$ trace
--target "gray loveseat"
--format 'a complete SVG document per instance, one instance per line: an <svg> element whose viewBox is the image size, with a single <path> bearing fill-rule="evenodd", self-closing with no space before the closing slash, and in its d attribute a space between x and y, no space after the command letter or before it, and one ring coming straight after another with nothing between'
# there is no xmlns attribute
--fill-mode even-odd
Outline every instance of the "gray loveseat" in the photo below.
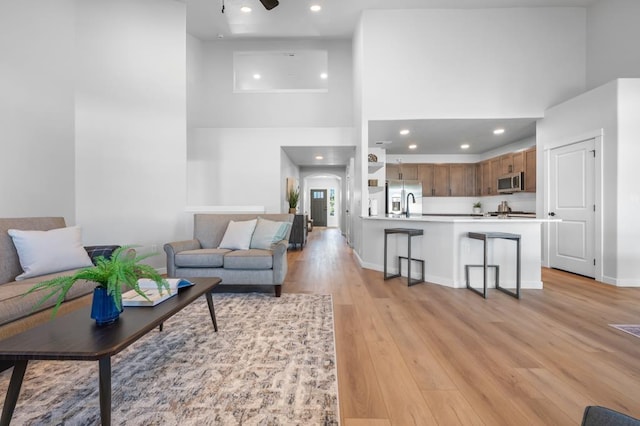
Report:
<svg viewBox="0 0 640 426"><path fill-rule="evenodd" d="M255 219L259 217L271 221L292 223L294 215L288 214L194 214L194 224L193 239L184 241L167 243L163 246L167 256L167 276L181 278L200 277L220 277L223 285L273 285L275 289L275 294L278 298L281 293L281 287L287 272L287 253L288 243L291 227L286 234L286 238L271 245L270 249L231 250L218 248L222 240L230 221L240 222Z"/></svg>
<svg viewBox="0 0 640 426"><path fill-rule="evenodd" d="M7 232L10 229L46 231L65 227L65 220L61 217L37 217L35 218L0 218L0 338L7 337L49 320L51 316L51 308L55 303L55 298L51 298L36 310L32 308L46 293L42 290L25 296L21 296L34 285L45 280L71 273L76 270L59 272L18 281L14 279L23 272L20 263L19 258L12 239ZM71 288L59 310L60 315L90 303L92 292L97 284L90 282L79 282ZM108 257L117 246L94 246L85 248L92 259L100 255Z"/></svg>

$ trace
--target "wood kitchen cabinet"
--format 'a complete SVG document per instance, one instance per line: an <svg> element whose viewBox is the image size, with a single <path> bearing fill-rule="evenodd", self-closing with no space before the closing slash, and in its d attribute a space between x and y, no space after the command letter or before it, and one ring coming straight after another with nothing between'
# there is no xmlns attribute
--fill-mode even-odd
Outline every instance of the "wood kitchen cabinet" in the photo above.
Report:
<svg viewBox="0 0 640 426"><path fill-rule="evenodd" d="M464 196L465 192L465 168L464 164L449 164L449 196Z"/></svg>
<svg viewBox="0 0 640 426"><path fill-rule="evenodd" d="M433 196L449 196L450 191L449 182L449 164L435 164L434 167Z"/></svg>
<svg viewBox="0 0 640 426"><path fill-rule="evenodd" d="M498 177L502 175L501 162L501 158L494 158L489 160L490 166L489 195L498 195L497 188L497 181Z"/></svg>
<svg viewBox="0 0 640 426"><path fill-rule="evenodd" d="M401 168L402 179L407 180L417 180L418 178L418 165L416 164L403 164L402 163Z"/></svg>
<svg viewBox="0 0 640 426"><path fill-rule="evenodd" d="M513 160L513 173L525 172L524 171L524 153L522 150L521 152L517 152L512 154Z"/></svg>
<svg viewBox="0 0 640 426"><path fill-rule="evenodd" d="M502 174L501 161L501 157L497 157L481 162L482 174L482 189L480 195L484 196L491 195L497 195L497 190L496 186L497 182L497 178Z"/></svg>
<svg viewBox="0 0 640 426"><path fill-rule="evenodd" d="M387 163L386 166L385 175L387 180L418 180L418 164L393 164Z"/></svg>
<svg viewBox="0 0 640 426"><path fill-rule="evenodd" d="M524 187L525 192L536 192L536 168L537 164L536 151L536 146L527 150L523 152L524 164Z"/></svg>
<svg viewBox="0 0 640 426"><path fill-rule="evenodd" d="M476 192L476 168L475 164L464 164L464 196L475 196Z"/></svg>
<svg viewBox="0 0 640 426"><path fill-rule="evenodd" d="M475 186L474 195L477 196L481 196L482 194L482 185L483 181L482 172L482 163L476 163L475 166Z"/></svg>
<svg viewBox="0 0 640 426"><path fill-rule="evenodd" d="M506 154L499 157L500 161L500 175L504 175L509 174L514 172L513 159L513 155L511 154Z"/></svg>
<svg viewBox="0 0 640 426"><path fill-rule="evenodd" d="M434 188L434 164L418 164L418 179L422 184L422 193L423 197L429 197L434 196L435 191Z"/></svg>
<svg viewBox="0 0 640 426"><path fill-rule="evenodd" d="M386 163L385 168L385 176L387 180L396 180L400 179L400 170L399 165L395 164Z"/></svg>

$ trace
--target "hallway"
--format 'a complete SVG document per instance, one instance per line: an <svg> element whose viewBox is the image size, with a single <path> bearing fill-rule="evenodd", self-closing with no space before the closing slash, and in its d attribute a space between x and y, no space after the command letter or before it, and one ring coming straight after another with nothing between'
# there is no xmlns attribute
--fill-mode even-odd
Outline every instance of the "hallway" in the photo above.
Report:
<svg viewBox="0 0 640 426"><path fill-rule="evenodd" d="M466 289L452 289L426 283L407 288L405 279L383 280L381 272L360 268L345 239L337 228L314 228L303 250L289 250L289 272L282 291L293 293L329 293L333 295L341 421L344 426L365 425L578 425L586 405L603 405L640 418L640 339L612 328L608 324L640 324L640 289L618 288L554 270L543 269L544 290L523 290L522 299L517 300L491 289L487 301Z"/></svg>

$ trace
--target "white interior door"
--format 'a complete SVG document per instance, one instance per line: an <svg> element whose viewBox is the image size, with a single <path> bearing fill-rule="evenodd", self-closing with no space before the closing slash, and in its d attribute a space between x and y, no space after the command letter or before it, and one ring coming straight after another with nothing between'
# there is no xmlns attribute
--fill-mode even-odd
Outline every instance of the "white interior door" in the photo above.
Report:
<svg viewBox="0 0 640 426"><path fill-rule="evenodd" d="M556 268L595 278L595 139L585 141L557 148L551 150L549 177L550 189L549 215L562 220L562 222L550 224L550 266Z"/></svg>

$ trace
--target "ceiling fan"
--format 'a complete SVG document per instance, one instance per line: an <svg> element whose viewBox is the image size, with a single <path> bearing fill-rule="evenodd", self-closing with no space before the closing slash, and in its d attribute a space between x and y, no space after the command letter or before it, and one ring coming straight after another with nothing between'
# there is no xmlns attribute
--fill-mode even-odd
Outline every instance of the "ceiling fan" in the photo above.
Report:
<svg viewBox="0 0 640 426"><path fill-rule="evenodd" d="M265 9L270 10L274 8L279 5L279 1L277 0L260 0L260 1L265 8Z"/></svg>
<svg viewBox="0 0 640 426"><path fill-rule="evenodd" d="M266 10L270 10L274 8L279 5L279 1L277 0L260 0L260 1L265 8ZM225 14L224 13L225 11L225 7L224 0L222 0L222 8L221 13Z"/></svg>

